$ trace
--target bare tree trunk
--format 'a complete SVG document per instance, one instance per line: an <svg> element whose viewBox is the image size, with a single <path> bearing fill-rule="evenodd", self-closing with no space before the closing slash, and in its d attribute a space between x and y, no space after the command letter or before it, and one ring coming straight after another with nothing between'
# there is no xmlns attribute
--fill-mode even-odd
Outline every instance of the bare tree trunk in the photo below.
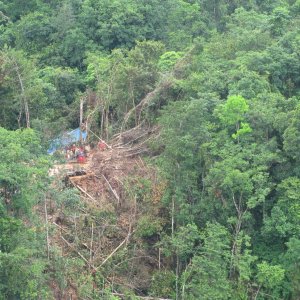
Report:
<svg viewBox="0 0 300 300"><path fill-rule="evenodd" d="M238 239L241 229L243 218L244 215L247 211L247 207L243 212L242 204L242 200L243 194L241 193L237 202L233 193L233 202L236 209L237 215L237 222L235 226L234 240L233 243L231 251L230 273L230 276L231 278L235 268L233 264L234 258L237 253L237 243Z"/></svg>
<svg viewBox="0 0 300 300"><path fill-rule="evenodd" d="M160 272L161 269L161 248L159 248L158 251L158 268Z"/></svg>
<svg viewBox="0 0 300 300"><path fill-rule="evenodd" d="M254 298L254 300L256 300L260 291L261 287L262 286L259 286Z"/></svg>
<svg viewBox="0 0 300 300"><path fill-rule="evenodd" d="M175 226L174 221L175 205L174 197L172 197L172 204L171 219L171 229L172 239L174 236L174 224Z"/></svg>
<svg viewBox="0 0 300 300"><path fill-rule="evenodd" d="M175 286L176 294L176 300L180 299L179 298L179 283L178 285L179 277L179 258L177 253L176 255L176 280L175 284L176 288Z"/></svg>
<svg viewBox="0 0 300 300"><path fill-rule="evenodd" d="M82 144L82 131L83 115L83 99L81 96L80 101L80 120L79 124L80 134L80 144Z"/></svg>
<svg viewBox="0 0 300 300"><path fill-rule="evenodd" d="M20 130L21 127L21 121L23 108L23 104L21 100L20 107L20 109L19 114L17 120L18 122L18 126Z"/></svg>
<svg viewBox="0 0 300 300"><path fill-rule="evenodd" d="M105 109L103 104L102 108L101 117L101 126L100 124L101 132L100 130L101 136L100 134L101 138L103 138L104 130L104 117Z"/></svg>
<svg viewBox="0 0 300 300"><path fill-rule="evenodd" d="M174 213L175 215L175 200L173 195L172 199L172 203L171 220L171 231L172 239L174 238L175 224ZM176 297L175 299L177 300L179 299L178 296L179 296L178 289L179 289L178 285L179 267L179 258L177 253L176 256L176 279L175 283Z"/></svg>
<svg viewBox="0 0 300 300"><path fill-rule="evenodd" d="M129 95L130 95L133 106L133 108L136 107L134 96L133 88L132 83L132 78L130 78L129 81ZM139 126L138 125L137 110L136 112L135 110L135 126Z"/></svg>
<svg viewBox="0 0 300 300"><path fill-rule="evenodd" d="M90 264L92 264L93 258L93 249L92 251L93 247L93 243L94 231L94 224L92 221L91 232L91 236L90 251Z"/></svg>
<svg viewBox="0 0 300 300"><path fill-rule="evenodd" d="M25 91L23 82L19 69L18 64L15 62L14 61L15 68L20 86L21 90L21 98L23 102L25 114L26 122L26 127L29 128L30 128L30 118L29 107L27 98L25 94Z"/></svg>
<svg viewBox="0 0 300 300"><path fill-rule="evenodd" d="M105 112L105 139L108 140L109 134L109 128L108 130L109 126L109 122L108 113L109 108L107 108Z"/></svg>
<svg viewBox="0 0 300 300"><path fill-rule="evenodd" d="M183 277L182 284L181 296L181 300L185 300L185 294L186 284L187 280L186 273L188 267L191 262L185 267L185 269L183 273L182 272Z"/></svg>
<svg viewBox="0 0 300 300"><path fill-rule="evenodd" d="M50 259L50 247L49 234L48 221L47 204L47 199L45 196L44 206L45 218L46 234L47 250L47 256L49 262Z"/></svg>

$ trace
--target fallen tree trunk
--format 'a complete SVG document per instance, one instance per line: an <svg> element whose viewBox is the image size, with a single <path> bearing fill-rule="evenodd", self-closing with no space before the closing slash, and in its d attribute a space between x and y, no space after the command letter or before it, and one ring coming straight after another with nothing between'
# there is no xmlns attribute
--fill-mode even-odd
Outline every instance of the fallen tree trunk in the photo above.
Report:
<svg viewBox="0 0 300 300"><path fill-rule="evenodd" d="M194 47L192 47L186 54L177 61L173 69L169 74L165 74L164 78L161 81L158 85L153 91L148 93L139 103L125 114L124 120L121 129L121 133L126 125L132 114L135 112L138 116L137 121L138 119L138 124L140 123L141 113L145 107L147 107L155 98L157 96L163 91L168 89L172 84L174 81L174 79L178 77L180 73L188 63L190 56L194 49Z"/></svg>
<svg viewBox="0 0 300 300"><path fill-rule="evenodd" d="M127 123L131 116L134 112L138 114L138 122L140 121L141 113L146 106L150 104L161 91L170 87L172 83L172 80L169 78L160 83L153 91L148 93L145 98L142 99L137 105L127 112L124 118L123 125L122 123L121 131L123 131L123 129Z"/></svg>

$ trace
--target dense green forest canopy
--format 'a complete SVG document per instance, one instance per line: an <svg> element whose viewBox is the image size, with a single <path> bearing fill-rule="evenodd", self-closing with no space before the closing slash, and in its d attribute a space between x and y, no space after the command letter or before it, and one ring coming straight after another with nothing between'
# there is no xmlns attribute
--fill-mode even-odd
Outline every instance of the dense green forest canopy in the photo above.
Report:
<svg viewBox="0 0 300 300"><path fill-rule="evenodd" d="M26 0L2 0L0 4L0 272L0 299L52 299L49 281L56 279L64 289L69 275L66 266L71 263L56 255L52 263L47 254L44 234L33 211L37 203L42 203L50 189L46 171L49 166L49 158L43 155L47 142L63 130L79 126L79 101L84 99L85 115L92 130L105 139L122 130L143 124L160 126L160 135L151 146L154 157L151 161L159 171L164 187L161 214L145 211L144 222L140 223L139 237L150 252L158 249L165 260L164 268L153 271L151 284L142 291L130 291L138 294L179 300L214 299L300 299L300 21L300 0L294 0L217 0ZM96 288L83 290L83 299L105 299L118 299L95 279Z"/></svg>

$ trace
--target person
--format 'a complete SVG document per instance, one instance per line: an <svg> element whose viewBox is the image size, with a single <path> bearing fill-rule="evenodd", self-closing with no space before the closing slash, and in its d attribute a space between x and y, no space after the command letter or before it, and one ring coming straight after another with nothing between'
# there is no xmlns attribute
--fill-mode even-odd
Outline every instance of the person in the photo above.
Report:
<svg viewBox="0 0 300 300"><path fill-rule="evenodd" d="M106 145L105 141L101 140L98 142L98 149L99 147L100 151L103 151L107 149L107 143Z"/></svg>
<svg viewBox="0 0 300 300"><path fill-rule="evenodd" d="M88 157L90 150L91 150L90 145L85 145L84 148L84 152L86 157Z"/></svg>
<svg viewBox="0 0 300 300"><path fill-rule="evenodd" d="M80 149L77 147L76 146L75 153L75 158L77 158L78 157L80 153Z"/></svg>
<svg viewBox="0 0 300 300"><path fill-rule="evenodd" d="M78 151L77 160L78 163L84 163L86 162L86 158L84 152L84 150L83 152L80 148Z"/></svg>
<svg viewBox="0 0 300 300"><path fill-rule="evenodd" d="M76 154L76 146L77 145L73 144L70 149L72 151L73 155L74 158Z"/></svg>
<svg viewBox="0 0 300 300"><path fill-rule="evenodd" d="M71 150L67 149L66 154L66 156L67 160L68 160L72 159L73 153Z"/></svg>

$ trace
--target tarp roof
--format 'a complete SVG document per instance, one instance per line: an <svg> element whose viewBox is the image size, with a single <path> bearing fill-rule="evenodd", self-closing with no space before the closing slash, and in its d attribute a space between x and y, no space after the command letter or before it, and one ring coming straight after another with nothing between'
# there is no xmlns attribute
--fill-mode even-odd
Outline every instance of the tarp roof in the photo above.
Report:
<svg viewBox="0 0 300 300"><path fill-rule="evenodd" d="M55 139L51 141L49 148L47 151L47 153L51 155L56 151L64 147L80 141L80 128L77 128L73 130L68 132L63 133L62 135ZM86 131L82 131L82 137L83 141L85 141L87 137L87 133Z"/></svg>

